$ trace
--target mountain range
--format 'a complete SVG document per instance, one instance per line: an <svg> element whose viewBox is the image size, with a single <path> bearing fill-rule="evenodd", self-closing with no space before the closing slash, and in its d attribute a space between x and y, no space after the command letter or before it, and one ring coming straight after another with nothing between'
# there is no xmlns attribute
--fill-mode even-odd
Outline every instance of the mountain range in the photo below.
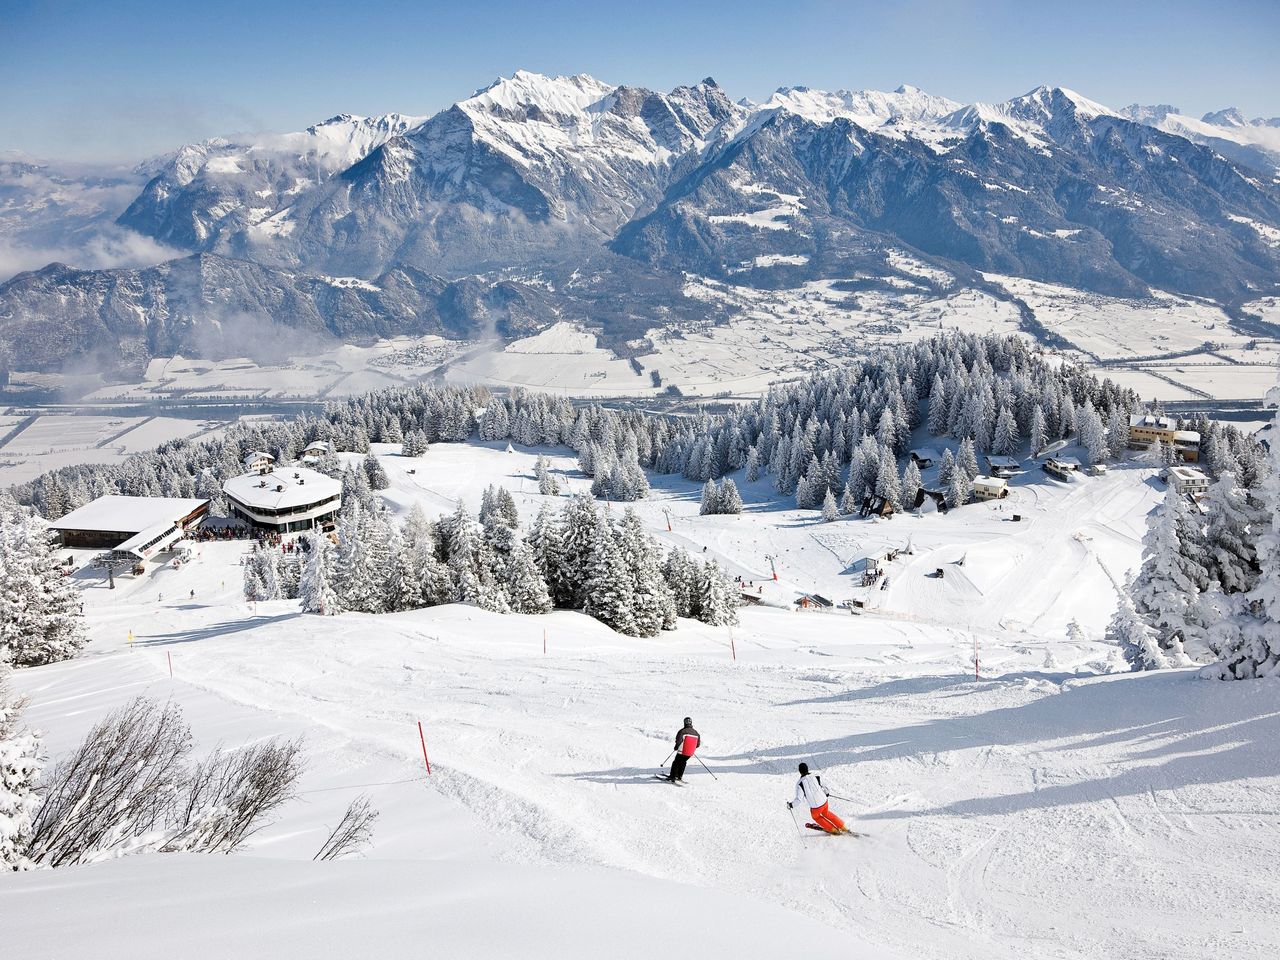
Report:
<svg viewBox="0 0 1280 960"><path fill-rule="evenodd" d="M433 116L334 117L298 133L212 140L185 146L132 171L134 193L108 226L151 247L159 263L131 262L85 269L53 263L0 283L0 347L18 369L57 370L69 360L132 371L159 354L241 354L265 338L301 353L327 340L431 332L451 337L521 336L563 319L583 321L620 346L658 325L706 318L706 305L683 298L688 273L768 289L819 279L892 277L902 252L976 286L987 272L1019 276L1112 295L1141 297L1154 288L1210 299L1232 308L1276 290L1280 277L1280 120L1249 121L1230 109L1194 121L1167 107L1108 108L1064 88L1042 87L1000 104L960 104L905 85L892 93L782 88L763 103L732 100L711 78L664 93L604 83L589 76L551 77L520 71ZM23 185L52 178L46 167L0 163L0 230L15 237L40 215L46 234L62 222ZM76 213L93 225L108 220L105 202L97 214Z"/></svg>

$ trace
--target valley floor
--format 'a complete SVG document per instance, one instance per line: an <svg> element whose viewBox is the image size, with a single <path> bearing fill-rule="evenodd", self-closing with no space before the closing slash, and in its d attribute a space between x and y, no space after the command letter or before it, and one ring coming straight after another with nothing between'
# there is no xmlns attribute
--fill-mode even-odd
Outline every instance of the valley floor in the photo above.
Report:
<svg viewBox="0 0 1280 960"><path fill-rule="evenodd" d="M203 956L778 957L802 943L825 954L874 958L1105 958L1269 958L1280 952L1280 748L1280 703L1273 683L1209 684L1188 671L1118 675L1100 630L1113 604L1110 582L1136 562L1143 515L1158 495L1147 469L1133 466L1065 485L1029 473L1017 481L1013 502L967 506L951 514L822 524L751 495L743 517L697 517L696 485L667 481L638 509L654 532L715 557L762 586L773 554L781 573L733 630L687 622L655 639L626 639L578 613L503 617L456 605L394 615L301 616L293 602L248 605L239 599L241 543L203 544L194 564L85 589L94 640L84 659L16 674L54 756L71 747L105 711L141 693L180 702L201 744L239 744L272 735L305 736L309 766L298 798L237 857L146 857L0 879L6 939L28 957ZM530 451L439 445L418 463L386 456L394 510L420 501L437 513L501 480L514 490L526 522L537 503ZM866 614L791 612L796 593L820 588L839 599L856 594L860 559L910 539L913 553L889 565L890 584ZM802 759L842 798L832 804L865 838L833 838L798 829L786 807ZM322 865L309 860L349 800L363 791L382 812L366 859ZM702 757L718 779L694 764L682 789L653 778L683 715L691 715L705 739ZM425 729L433 773L424 773L417 722ZM1071 616L1082 624L1082 638L1064 638Z"/></svg>

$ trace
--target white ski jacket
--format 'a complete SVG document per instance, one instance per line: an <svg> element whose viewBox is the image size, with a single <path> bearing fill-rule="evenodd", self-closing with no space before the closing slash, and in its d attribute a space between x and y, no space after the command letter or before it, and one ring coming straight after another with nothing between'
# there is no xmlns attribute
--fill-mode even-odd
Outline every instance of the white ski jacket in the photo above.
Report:
<svg viewBox="0 0 1280 960"><path fill-rule="evenodd" d="M795 803L802 803L811 809L821 808L827 801L828 795L816 774L811 773L802 777L797 784L795 798Z"/></svg>

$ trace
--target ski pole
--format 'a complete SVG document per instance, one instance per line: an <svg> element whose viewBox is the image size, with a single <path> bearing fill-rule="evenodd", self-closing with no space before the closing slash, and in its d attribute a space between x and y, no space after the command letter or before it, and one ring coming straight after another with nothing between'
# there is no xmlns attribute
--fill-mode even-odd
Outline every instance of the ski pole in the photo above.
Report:
<svg viewBox="0 0 1280 960"><path fill-rule="evenodd" d="M792 805L788 803L788 809L791 814L792 818L803 844L807 845L807 837L805 836L796 816Z"/></svg>
<svg viewBox="0 0 1280 960"><path fill-rule="evenodd" d="M713 778L713 779L718 780L718 778L706 765L700 758L695 755L695 758Z"/></svg>
<svg viewBox="0 0 1280 960"><path fill-rule="evenodd" d="M826 794L830 798L852 803L856 801L854 801L848 798L833 794Z"/></svg>
<svg viewBox="0 0 1280 960"><path fill-rule="evenodd" d="M660 769L665 769L667 761L671 759L675 752L674 748L673 750L662 763L660 766Z"/></svg>

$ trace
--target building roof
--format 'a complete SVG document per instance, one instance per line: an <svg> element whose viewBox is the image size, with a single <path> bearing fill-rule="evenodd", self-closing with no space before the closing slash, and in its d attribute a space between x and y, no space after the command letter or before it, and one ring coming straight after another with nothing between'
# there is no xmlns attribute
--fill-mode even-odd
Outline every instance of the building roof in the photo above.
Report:
<svg viewBox="0 0 1280 960"><path fill-rule="evenodd" d="M101 497L51 523L50 527L55 530L73 530L139 533L163 523L171 524L208 504L208 500L199 498L176 498L142 497L109 495Z"/></svg>
<svg viewBox="0 0 1280 960"><path fill-rule="evenodd" d="M1047 461L1053 462L1065 467L1077 469L1081 467L1081 463L1077 457L1049 457Z"/></svg>
<svg viewBox="0 0 1280 960"><path fill-rule="evenodd" d="M317 450L324 452L328 452L330 448L329 441L317 440L306 445L303 449L304 451Z"/></svg>
<svg viewBox="0 0 1280 960"><path fill-rule="evenodd" d="M1129 419L1130 427L1143 427L1166 430L1176 430L1177 422L1172 418L1164 416L1158 416L1151 414L1131 414Z"/></svg>
<svg viewBox="0 0 1280 960"><path fill-rule="evenodd" d="M1168 468L1172 474L1183 480L1202 480L1207 482L1209 478L1206 474L1197 469L1188 467L1175 465Z"/></svg>
<svg viewBox="0 0 1280 960"><path fill-rule="evenodd" d="M1020 465L1018 460L1012 457L997 455L987 455L985 459L992 468L1015 468Z"/></svg>
<svg viewBox="0 0 1280 960"><path fill-rule="evenodd" d="M985 476L978 476L973 479L973 485L977 486L1003 488L1007 488L1008 484L1008 480L1004 478Z"/></svg>
<svg viewBox="0 0 1280 960"><path fill-rule="evenodd" d="M1176 431L1173 435L1173 439L1175 443L1193 443L1198 444L1201 439L1200 434L1196 431Z"/></svg>
<svg viewBox="0 0 1280 960"><path fill-rule="evenodd" d="M926 459L932 461L941 459L941 455L939 451L933 448L915 448L910 451L910 455L917 459Z"/></svg>
<svg viewBox="0 0 1280 960"><path fill-rule="evenodd" d="M244 457L244 462L249 462L264 458L273 461L276 459L273 455L264 451L258 450L250 453Z"/></svg>
<svg viewBox="0 0 1280 960"><path fill-rule="evenodd" d="M223 489L226 494L245 506L275 510L302 507L341 494L341 482L321 473L302 467L278 468L267 475L251 473L231 478L224 482Z"/></svg>

